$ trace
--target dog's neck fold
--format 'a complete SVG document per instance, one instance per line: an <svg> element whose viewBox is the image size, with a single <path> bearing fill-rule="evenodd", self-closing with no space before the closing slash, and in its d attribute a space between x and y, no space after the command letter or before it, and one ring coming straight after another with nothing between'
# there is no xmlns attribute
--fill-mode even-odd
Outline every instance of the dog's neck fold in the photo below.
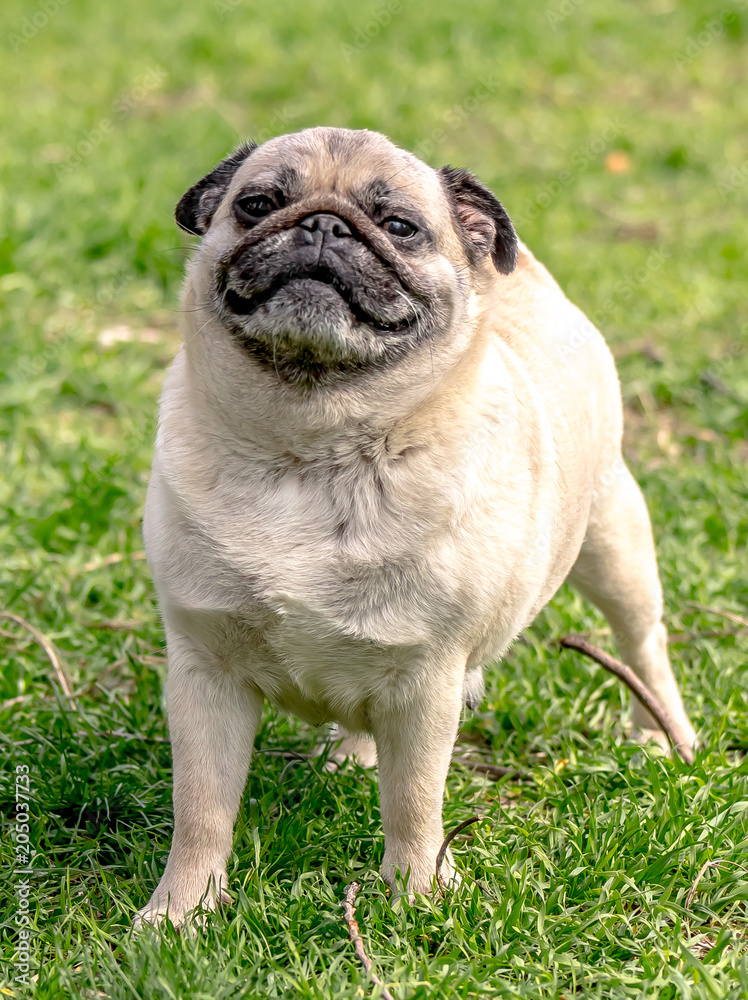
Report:
<svg viewBox="0 0 748 1000"><path fill-rule="evenodd" d="M188 381L195 417L220 440L228 441L232 450L246 455L248 460L290 458L304 462L341 461L357 456L366 459L385 452L396 453L429 441L431 434L442 431L451 422L452 399L470 397L469 386L475 381L489 345L486 337L474 335L478 313L464 317L464 332L456 337L450 353L440 352L438 365L427 346L403 365L393 365L371 379L364 373L334 387L311 390L290 386L257 365L237 343L221 333L216 320L185 333L179 377ZM454 391L457 383L468 389L458 393Z"/></svg>

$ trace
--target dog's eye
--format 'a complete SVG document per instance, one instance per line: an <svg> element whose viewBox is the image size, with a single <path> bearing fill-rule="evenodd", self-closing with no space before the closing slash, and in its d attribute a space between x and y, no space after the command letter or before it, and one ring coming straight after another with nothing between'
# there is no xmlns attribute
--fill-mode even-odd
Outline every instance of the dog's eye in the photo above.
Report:
<svg viewBox="0 0 748 1000"><path fill-rule="evenodd" d="M400 218L392 217L383 221L381 225L382 229L391 235L401 238L410 238L418 231L416 227L409 222Z"/></svg>
<svg viewBox="0 0 748 1000"><path fill-rule="evenodd" d="M276 207L272 200L268 197L260 195L248 196L239 199L235 205L235 211L239 221L246 222L254 222L274 211Z"/></svg>

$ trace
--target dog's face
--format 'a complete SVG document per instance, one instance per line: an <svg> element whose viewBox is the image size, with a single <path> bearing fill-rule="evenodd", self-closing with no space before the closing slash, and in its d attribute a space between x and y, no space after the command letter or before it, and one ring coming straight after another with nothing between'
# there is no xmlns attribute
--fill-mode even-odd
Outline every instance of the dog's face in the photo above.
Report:
<svg viewBox="0 0 748 1000"><path fill-rule="evenodd" d="M510 272L516 263L517 239L506 212L491 192L467 172L447 167L435 171L376 132L318 128L276 138L258 148L246 143L183 196L175 212L179 226L204 238L196 260L198 307L207 309L258 365L303 390L318 389L387 365L396 365L416 350L437 351L464 321L471 293L485 282L488 272Z"/></svg>

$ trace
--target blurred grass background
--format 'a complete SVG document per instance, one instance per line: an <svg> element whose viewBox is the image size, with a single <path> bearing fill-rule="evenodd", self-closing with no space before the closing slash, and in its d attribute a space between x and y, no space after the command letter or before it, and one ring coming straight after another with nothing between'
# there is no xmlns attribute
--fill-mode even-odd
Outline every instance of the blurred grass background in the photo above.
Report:
<svg viewBox="0 0 748 1000"><path fill-rule="evenodd" d="M449 8L399 0L359 7L333 0L110 3L6 0L2 14L0 189L0 429L2 452L0 563L4 609L25 618L54 643L78 694L79 713L50 692L51 664L26 629L11 621L0 623L3 807L13 815L12 766L28 762L34 788L32 840L38 849L33 967L36 996L352 997L364 981L348 946L336 903L354 870L365 880L360 912L380 974L398 996L746 997L745 750L748 734L744 633L738 623L748 603L745 557L748 438L748 86L748 4L737 2L558 0L507 5L478 0ZM564 631L585 629L607 643L603 621L565 588L489 680L486 704L466 724L468 738L531 774L530 784L493 788L456 768L449 781L448 824L479 811L486 819L457 850L490 889L488 895L467 884L458 896L403 915L390 913L374 874L382 848L373 776L353 769L335 777L258 753L237 832L232 880L241 900L198 939L130 940L126 930L132 907L144 904L165 860L171 827L169 758L160 694L164 668L161 632L139 534L162 373L176 349L180 277L190 243L171 221L178 197L246 135L260 138L318 124L378 129L436 166L447 162L474 170L502 198L522 237L605 334L617 355L627 409L627 456L649 499L659 548L675 667L706 750L694 769L647 757L620 741L621 694L614 682L553 643ZM26 995L13 976L15 892L10 827L3 841L5 993ZM305 728L268 711L257 748L307 749L312 738ZM698 868L717 857L728 863L708 870L690 910L684 903Z"/></svg>

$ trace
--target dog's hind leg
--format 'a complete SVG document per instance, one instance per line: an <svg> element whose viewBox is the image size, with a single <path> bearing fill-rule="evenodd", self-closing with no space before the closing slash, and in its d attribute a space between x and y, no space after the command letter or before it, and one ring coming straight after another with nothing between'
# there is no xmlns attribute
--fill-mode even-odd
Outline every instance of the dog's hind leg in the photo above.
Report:
<svg viewBox="0 0 748 1000"><path fill-rule="evenodd" d="M695 743L695 732L684 710L680 693L669 662L666 629L662 622L662 594L649 515L641 491L620 457L595 491L587 530L581 551L569 577L571 583L603 612L611 626L621 656L661 703L691 746ZM654 739L666 747L667 741L650 713L634 698L633 713L634 736L643 741Z"/></svg>
<svg viewBox="0 0 748 1000"><path fill-rule="evenodd" d="M334 771L350 758L362 767L373 767L377 764L376 745L373 737L365 733L350 733L342 725L334 724L328 738L319 743L315 749L315 754L322 754L329 750L325 766L327 770Z"/></svg>

